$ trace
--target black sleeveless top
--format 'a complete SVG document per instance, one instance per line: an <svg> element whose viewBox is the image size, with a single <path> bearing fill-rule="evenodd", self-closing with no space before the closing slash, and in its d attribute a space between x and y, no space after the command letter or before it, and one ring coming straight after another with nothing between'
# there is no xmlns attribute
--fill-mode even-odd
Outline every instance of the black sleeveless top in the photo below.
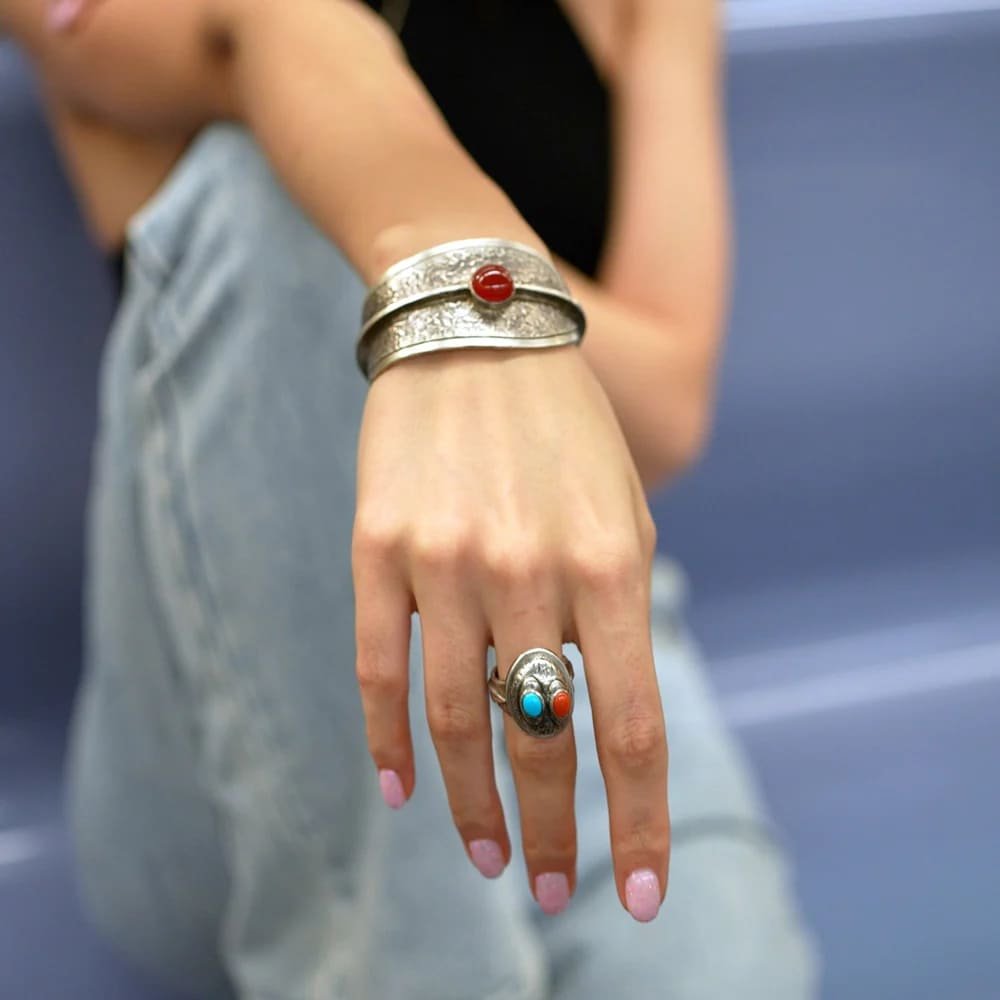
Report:
<svg viewBox="0 0 1000 1000"><path fill-rule="evenodd" d="M506 193L550 249L588 275L595 273L603 246L609 212L611 135L608 95L589 58L556 0L410 0L400 37L410 61L459 140L481 167ZM122 259L112 261L120 280ZM381 0L367 0L377 10Z"/></svg>
<svg viewBox="0 0 1000 1000"><path fill-rule="evenodd" d="M589 275L594 275L603 246L609 210L611 133L608 94L587 54L556 0L410 0L400 37L411 63L461 143L490 177L499 184L550 249ZM376 10L383 6L376 0L368 0Z"/></svg>

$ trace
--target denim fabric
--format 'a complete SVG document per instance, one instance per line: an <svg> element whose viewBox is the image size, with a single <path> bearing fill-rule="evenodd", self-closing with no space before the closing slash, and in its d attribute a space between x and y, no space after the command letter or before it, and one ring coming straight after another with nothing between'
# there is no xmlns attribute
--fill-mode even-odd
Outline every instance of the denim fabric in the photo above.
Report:
<svg viewBox="0 0 1000 1000"><path fill-rule="evenodd" d="M649 926L636 925L621 909L611 874L603 784L596 763L584 679L577 711L580 860L578 893L563 917L543 918L531 900L521 862L492 884L469 865L450 817L423 715L417 619L411 656L418 787L406 809L393 814L382 804L366 749L353 669L353 601L350 562L357 434L366 387L353 365L352 345L363 289L339 254L288 201L250 139L233 126L203 133L129 231L126 293L107 349L90 524L87 669L74 727L70 788L81 883L95 920L126 954L195 996L293 1000L604 1000L616 994L632 998L802 1000L813 995L815 965L789 891L788 874L739 751L724 730L681 616L684 580L671 562L656 568L654 642L671 738L671 804L676 832L670 890L662 916ZM501 751L497 761L509 816L515 816L508 763Z"/></svg>

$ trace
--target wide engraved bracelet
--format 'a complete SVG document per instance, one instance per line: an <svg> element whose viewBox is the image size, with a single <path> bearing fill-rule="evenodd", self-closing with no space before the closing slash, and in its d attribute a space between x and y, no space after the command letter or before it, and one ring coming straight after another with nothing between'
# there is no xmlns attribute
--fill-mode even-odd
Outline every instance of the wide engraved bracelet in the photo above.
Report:
<svg viewBox="0 0 1000 1000"><path fill-rule="evenodd" d="M357 363L369 382L395 362L428 352L471 347L510 348L538 348L580 343L586 326L583 312L549 258L528 246L505 240L484 237L441 244L403 260L389 268L368 293L362 311L362 325L357 344Z"/></svg>

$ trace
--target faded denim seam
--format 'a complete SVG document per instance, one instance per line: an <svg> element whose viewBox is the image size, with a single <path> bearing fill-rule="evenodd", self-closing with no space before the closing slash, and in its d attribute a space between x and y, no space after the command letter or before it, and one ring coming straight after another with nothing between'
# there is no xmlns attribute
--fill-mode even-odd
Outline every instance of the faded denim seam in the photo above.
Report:
<svg viewBox="0 0 1000 1000"><path fill-rule="evenodd" d="M242 762L261 754L283 754L283 742L272 727L273 718L251 674L240 670L226 671L222 664L233 659L231 632L221 605L213 593L189 497L189 477L184 466L172 365L159 368L156 378L146 382L146 396L151 418L147 431L151 436L153 502L161 524L167 531L165 551L172 582L172 591L184 604L182 619L193 624L192 647L204 669L204 678L214 696L242 701L241 714L254 723L239 729L239 751ZM261 805L277 823L277 828L297 839L315 845L324 841L320 824L310 821L306 801L294 786L285 786L281 805L288 805L295 815L264 801ZM172 300L164 295L162 322L176 326Z"/></svg>

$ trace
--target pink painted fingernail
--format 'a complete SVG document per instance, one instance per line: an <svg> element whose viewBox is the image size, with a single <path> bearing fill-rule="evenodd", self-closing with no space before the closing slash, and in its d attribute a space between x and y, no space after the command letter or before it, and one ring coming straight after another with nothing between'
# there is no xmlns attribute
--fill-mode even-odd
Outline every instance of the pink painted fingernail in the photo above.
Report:
<svg viewBox="0 0 1000 1000"><path fill-rule="evenodd" d="M49 26L52 30L59 32L69 28L81 13L83 6L83 0L50 0L48 7L47 17Z"/></svg>
<svg viewBox="0 0 1000 1000"><path fill-rule="evenodd" d="M542 873L535 878L535 896L540 907L545 914L554 916L564 911L568 905L570 897L568 877L562 873Z"/></svg>
<svg viewBox="0 0 1000 1000"><path fill-rule="evenodd" d="M381 794L386 804L391 808L395 810L401 809L406 803L406 795L400 777L395 771L385 769L379 771L378 777Z"/></svg>
<svg viewBox="0 0 1000 1000"><path fill-rule="evenodd" d="M628 878L625 885L625 892L627 909L634 919L640 922L649 922L655 918L660 908L661 896L659 881L657 875L650 869L641 869L632 873Z"/></svg>
<svg viewBox="0 0 1000 1000"><path fill-rule="evenodd" d="M474 865L483 876L490 879L497 878L504 871L505 863L500 845L492 840L482 839L471 841L468 845L469 853Z"/></svg>

